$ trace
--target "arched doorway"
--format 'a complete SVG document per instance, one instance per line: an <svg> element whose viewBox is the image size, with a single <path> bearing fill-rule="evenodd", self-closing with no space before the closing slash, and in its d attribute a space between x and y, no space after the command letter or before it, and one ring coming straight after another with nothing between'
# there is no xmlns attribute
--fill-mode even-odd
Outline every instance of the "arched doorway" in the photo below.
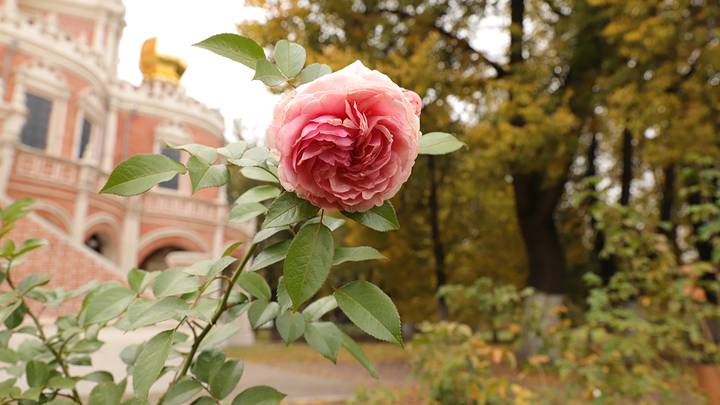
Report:
<svg viewBox="0 0 720 405"><path fill-rule="evenodd" d="M177 246L164 246L154 250L145 257L140 264L139 268L148 271L157 271L167 269L169 266L167 262L167 256L173 252L186 251L187 249Z"/></svg>

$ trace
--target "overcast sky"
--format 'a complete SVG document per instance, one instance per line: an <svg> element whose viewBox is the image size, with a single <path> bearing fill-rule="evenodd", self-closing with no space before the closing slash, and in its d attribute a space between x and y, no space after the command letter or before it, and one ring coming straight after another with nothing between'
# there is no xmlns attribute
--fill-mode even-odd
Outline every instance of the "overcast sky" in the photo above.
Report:
<svg viewBox="0 0 720 405"><path fill-rule="evenodd" d="M188 68L182 79L182 84L189 95L212 107L220 109L225 118L226 138L234 140L233 121L239 117L242 121L245 137L252 140L262 137L269 122L277 96L270 94L261 82L251 80L253 73L250 68L190 45L212 35L224 32L236 32L235 24L243 20L262 18L262 10L246 7L243 0L124 0L126 25L120 45L119 77L137 85L143 80L138 66L141 46L147 38L157 37L159 52L181 57L188 63ZM490 17L482 20L477 37L472 39L473 45L499 60L503 54L508 42L507 35L502 28L505 22L499 18Z"/></svg>
<svg viewBox="0 0 720 405"><path fill-rule="evenodd" d="M262 83L251 80L253 73L249 68L198 48L192 48L192 44L212 35L224 32L235 32L235 24L247 18L258 18L263 15L260 10L244 7L242 0L124 0L126 11L126 25L120 45L120 60L118 68L120 78L137 85L143 80L138 66L141 46L147 38L157 37L159 52L180 57L188 63L188 68L182 79L182 84L189 95L214 108L219 108L225 118L226 137L233 139L233 119L241 118L248 137L261 137L269 122L276 97L268 92Z"/></svg>

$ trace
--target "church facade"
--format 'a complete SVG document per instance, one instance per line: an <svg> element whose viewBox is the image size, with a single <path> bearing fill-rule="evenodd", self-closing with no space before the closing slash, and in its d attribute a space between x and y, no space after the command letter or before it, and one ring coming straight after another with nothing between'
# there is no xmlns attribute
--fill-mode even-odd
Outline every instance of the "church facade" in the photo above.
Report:
<svg viewBox="0 0 720 405"><path fill-rule="evenodd" d="M73 288L94 279L124 279L128 270L134 267L157 270L199 259L219 256L230 241L245 240L252 231L252 224L226 226L228 206L224 189L205 189L193 195L188 177L177 177L140 196L125 198L97 194L114 166L131 156L142 153L162 153L181 161L187 157L166 146L195 143L218 147L225 143L223 118L218 112L187 96L179 82L184 69L182 61L155 53L155 40L147 41L142 50L143 83L137 87L117 78L118 45L124 24L124 9L121 0L0 0L0 204L26 197L36 200L34 214L20 223L14 239L34 237L48 239L50 246L32 253L21 272L51 272L53 284Z"/></svg>

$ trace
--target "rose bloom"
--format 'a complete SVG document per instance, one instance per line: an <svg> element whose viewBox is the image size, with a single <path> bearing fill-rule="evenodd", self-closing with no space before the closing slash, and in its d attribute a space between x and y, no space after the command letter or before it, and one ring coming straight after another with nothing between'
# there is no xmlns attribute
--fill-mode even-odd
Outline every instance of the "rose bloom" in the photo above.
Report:
<svg viewBox="0 0 720 405"><path fill-rule="evenodd" d="M321 208L360 212L379 205L396 194L409 176L418 152L421 99L416 93L401 88L380 72L369 69L357 60L352 65L303 85L283 97L276 108L267 135L268 146L279 153L279 177L284 189L294 192Z"/></svg>

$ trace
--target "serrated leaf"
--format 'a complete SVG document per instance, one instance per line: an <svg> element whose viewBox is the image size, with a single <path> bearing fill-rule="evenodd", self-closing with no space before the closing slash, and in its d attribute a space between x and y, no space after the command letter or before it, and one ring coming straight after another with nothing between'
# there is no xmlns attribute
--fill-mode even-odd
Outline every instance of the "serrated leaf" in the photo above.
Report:
<svg viewBox="0 0 720 405"><path fill-rule="evenodd" d="M285 240L272 245L262 251L255 256L250 267L250 271L255 271L269 266L282 260L286 257L291 241L292 240Z"/></svg>
<svg viewBox="0 0 720 405"><path fill-rule="evenodd" d="M168 296L185 294L186 293L196 291L201 285L197 278L184 272L184 269L180 268L170 268L172 269L163 270L156 280L153 288L153 292L156 297L160 298Z"/></svg>
<svg viewBox="0 0 720 405"><path fill-rule="evenodd" d="M129 323L122 328L125 330L132 330L151 325L181 316L189 309L189 305L184 301L176 297L166 297L156 301L137 301L128 307L128 314L127 318Z"/></svg>
<svg viewBox="0 0 720 405"><path fill-rule="evenodd" d="M262 226L264 228L274 228L288 225L292 225L306 219L311 218L317 213L319 209L306 200L302 199L292 192L285 192L273 202L268 211Z"/></svg>
<svg viewBox="0 0 720 405"><path fill-rule="evenodd" d="M265 53L261 46L251 39L243 36L231 33L223 33L208 38L194 45L198 47L203 48L230 59L242 63L254 70L258 60L265 60Z"/></svg>
<svg viewBox="0 0 720 405"><path fill-rule="evenodd" d="M264 182L279 183L278 178L271 172L268 169L255 166L249 166L247 167L243 167L240 171L243 176L249 179Z"/></svg>
<svg viewBox="0 0 720 405"><path fill-rule="evenodd" d="M238 204L234 205L230 212L229 217L229 223L242 223L250 220L266 212L267 208L263 204L256 202L246 203Z"/></svg>
<svg viewBox="0 0 720 405"><path fill-rule="evenodd" d="M334 295L340 308L356 326L370 335L378 339L398 344L403 346L400 318L397 310L391 299L378 287L366 281L356 281L348 284L335 291Z"/></svg>
<svg viewBox="0 0 720 405"><path fill-rule="evenodd" d="M218 154L216 149L205 145L199 144L185 144L187 145L176 146L172 146L172 148L188 152L192 156L198 158L203 162L207 164L212 164L217 158L217 154Z"/></svg>
<svg viewBox="0 0 720 405"><path fill-rule="evenodd" d="M279 69L274 64L269 61L265 59L262 59L257 61L255 68L256 72L252 80L257 80L261 81L266 85L270 87L274 87L284 83L288 80L284 76Z"/></svg>
<svg viewBox="0 0 720 405"><path fill-rule="evenodd" d="M371 229L383 232L399 229L399 223L394 208L389 200L384 202L382 206L374 207L367 211L363 212L342 212L342 214L351 219L362 224Z"/></svg>
<svg viewBox="0 0 720 405"><path fill-rule="evenodd" d="M92 324L105 322L115 318L125 310L135 298L135 293L131 290L125 287L119 286L112 286L108 288L102 288L86 296L80 316L80 321L82 326L87 326Z"/></svg>
<svg viewBox="0 0 720 405"><path fill-rule="evenodd" d="M261 185L252 188L243 193L241 196L236 199L235 204L259 202L274 198L280 195L281 190L277 187L270 185Z"/></svg>
<svg viewBox="0 0 720 405"><path fill-rule="evenodd" d="M337 354L342 342L340 332L336 325L329 322L312 322L305 325L304 337L307 343L314 349L322 355L334 363L336 362Z"/></svg>
<svg viewBox="0 0 720 405"><path fill-rule="evenodd" d="M199 354L191 369L193 373L200 381L209 382L213 374L218 370L225 360L225 355L223 351L218 349L204 350Z"/></svg>
<svg viewBox="0 0 720 405"><path fill-rule="evenodd" d="M103 382L96 385L90 393L89 405L119 405L122 399L122 392L119 386L111 382Z"/></svg>
<svg viewBox="0 0 720 405"><path fill-rule="evenodd" d="M454 136L448 133L440 132L432 132L423 135L420 139L419 144L419 153L429 155L441 155L453 152L466 145L462 142L461 142Z"/></svg>
<svg viewBox="0 0 720 405"><path fill-rule="evenodd" d="M256 387L251 387L243 391L234 398L232 405L277 405L284 399L286 395L269 386L254 386Z"/></svg>
<svg viewBox="0 0 720 405"><path fill-rule="evenodd" d="M273 58L280 72L287 78L292 78L298 75L303 68L306 58L306 52L304 48L298 44L285 40L281 40L276 43L273 54Z"/></svg>
<svg viewBox="0 0 720 405"><path fill-rule="evenodd" d="M333 265L338 265L347 262L354 262L370 260L387 259L384 255L372 247L362 246L364 247L339 247L335 249Z"/></svg>
<svg viewBox="0 0 720 405"><path fill-rule="evenodd" d="M237 284L254 297L267 300L271 300L271 290L266 280L260 274L253 272L244 272L238 276Z"/></svg>
<svg viewBox="0 0 720 405"><path fill-rule="evenodd" d="M334 231L338 229L346 223L346 220L341 218L336 218L329 215L325 214L322 219L322 223L326 226L332 231ZM315 217L306 221L304 225L307 225L320 222L320 217Z"/></svg>
<svg viewBox="0 0 720 405"><path fill-rule="evenodd" d="M256 329L264 325L274 319L279 313L280 308L278 303L274 302L269 302L263 299L258 299L251 303L248 310L248 316L251 326Z"/></svg>
<svg viewBox="0 0 720 405"><path fill-rule="evenodd" d="M218 153L223 156L227 159L240 159L244 153L247 149L248 144L244 141L236 141L228 144L222 147L217 149Z"/></svg>
<svg viewBox="0 0 720 405"><path fill-rule="evenodd" d="M299 313L287 311L277 317L276 322L276 327L281 337L286 344L289 344L296 340L304 334L305 326L305 319L303 315Z"/></svg>
<svg viewBox="0 0 720 405"><path fill-rule="evenodd" d="M253 239L253 244L257 244L268 239L273 236L283 231L288 231L290 227L284 226L282 227L276 227L266 228L262 229L256 233Z"/></svg>
<svg viewBox="0 0 720 405"><path fill-rule="evenodd" d="M322 224L312 224L301 228L291 243L284 263L283 274L284 283L296 309L315 294L325 282L330 271L334 249L334 243L331 231Z"/></svg>
<svg viewBox="0 0 720 405"><path fill-rule="evenodd" d="M128 282L132 290L139 294L143 292L151 282L155 280L161 273L159 272L148 272L138 269L131 269L128 274L127 278Z"/></svg>
<svg viewBox="0 0 720 405"><path fill-rule="evenodd" d="M100 191L100 193L113 194L123 196L130 196L143 193L159 183L170 180L177 175L186 173L186 168L182 164L164 155L136 155L119 164L113 171L109 177L106 183Z"/></svg>
<svg viewBox="0 0 720 405"><path fill-rule="evenodd" d="M166 393L162 402L162 405L184 405L191 401L202 389L202 385L191 378L186 376L171 385Z"/></svg>
<svg viewBox="0 0 720 405"><path fill-rule="evenodd" d="M299 79L301 84L303 84L311 82L318 78L327 74L332 73L331 67L325 64L314 63L305 67L300 74Z"/></svg>
<svg viewBox="0 0 720 405"><path fill-rule="evenodd" d="M303 310L303 314L308 321L316 321L318 320L327 313L337 308L337 302L334 296L330 295L319 299L310 304Z"/></svg>
<svg viewBox="0 0 720 405"><path fill-rule="evenodd" d="M133 386L134 392L136 397L142 400L147 398L150 388L158 378L165 364L169 355L175 333L174 330L167 330L156 335L143 345L143 347L136 359L132 374Z"/></svg>
<svg viewBox="0 0 720 405"><path fill-rule="evenodd" d="M219 187L225 185L229 180L229 173L225 165L211 165L205 162L196 156L192 156L188 161L187 165L192 187L192 192L194 193L202 189L212 187Z"/></svg>
<svg viewBox="0 0 720 405"><path fill-rule="evenodd" d="M375 378L379 378L377 371L365 354L360 346L348 335L344 332L340 331L342 345L359 363L365 367L368 372Z"/></svg>
<svg viewBox="0 0 720 405"><path fill-rule="evenodd" d="M214 397L222 400L229 395L238 384L243 373L244 367L243 362L239 360L229 360L224 363L216 373L214 373L210 379L209 385L210 391Z"/></svg>

